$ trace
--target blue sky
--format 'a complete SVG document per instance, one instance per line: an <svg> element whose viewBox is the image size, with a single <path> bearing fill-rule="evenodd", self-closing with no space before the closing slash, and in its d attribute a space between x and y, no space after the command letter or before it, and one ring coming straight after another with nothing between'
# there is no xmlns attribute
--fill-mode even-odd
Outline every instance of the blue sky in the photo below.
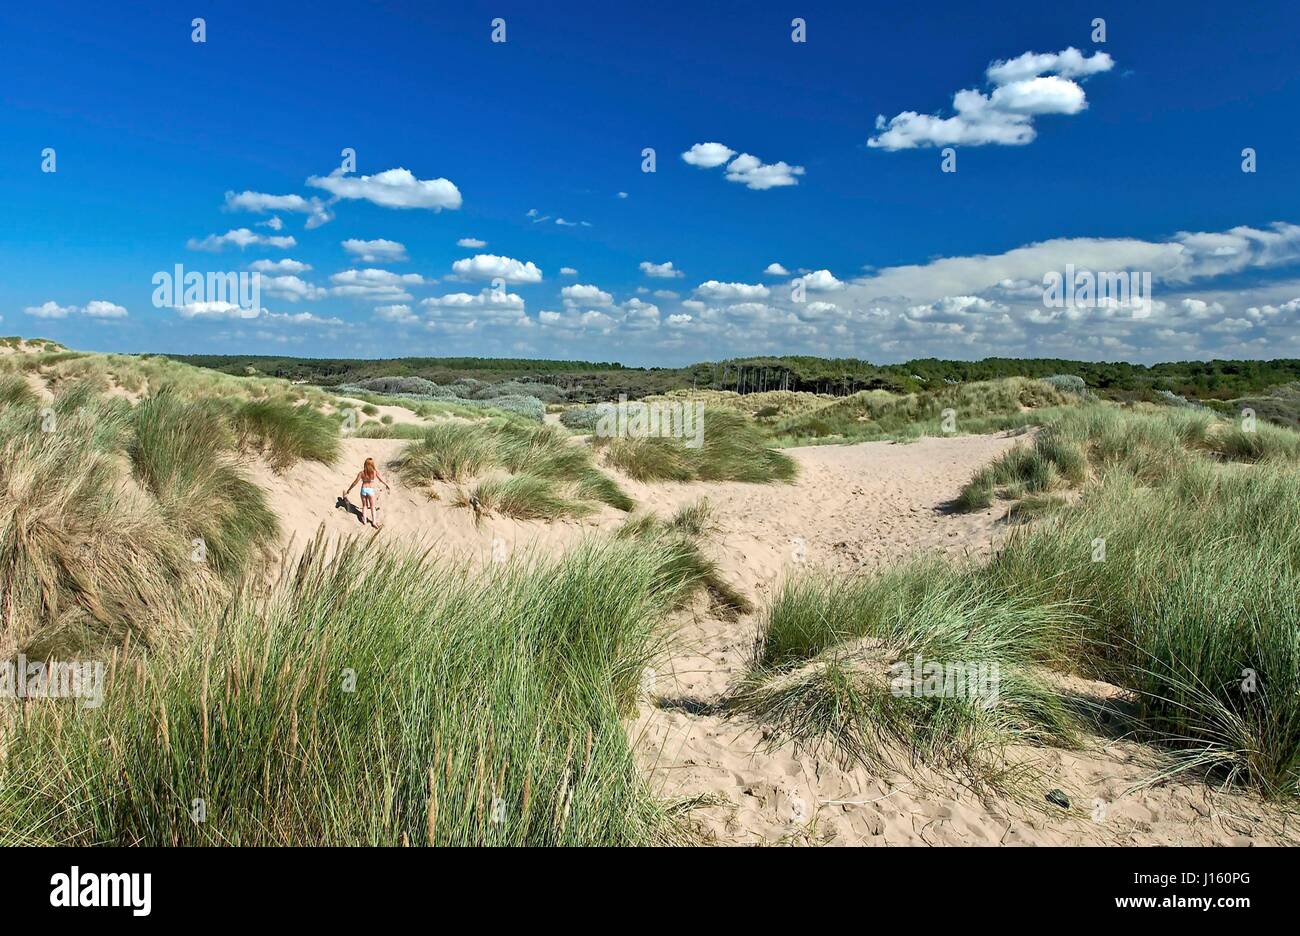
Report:
<svg viewBox="0 0 1300 936"><path fill-rule="evenodd" d="M825 3L465 3L450 11L428 3L97 4L52 2L0 8L0 332L48 337L91 350L377 356L408 354L566 357L669 365L742 354L805 353L895 361L916 357L1050 356L1145 361L1216 357L1300 357L1300 72L1293 60L1300 15L1293 3L1251 3L1246 16L1212 3L895 4ZM201 274L264 270L257 308L230 308L209 296L158 308L153 277L178 265ZM1043 303L1044 275L1075 269L1152 275L1152 303ZM206 43L192 42L194 16L205 18ZM355 149L355 172L340 172L343 148ZM957 171L942 172L943 147L952 144ZM792 42L793 18L806 21L806 42ZM493 18L505 19L505 42L492 42ZM655 173L642 172L644 148L655 149ZM1241 171L1246 147L1256 151L1256 172ZM1105 19L1105 43L1093 41L1095 18Z"/></svg>

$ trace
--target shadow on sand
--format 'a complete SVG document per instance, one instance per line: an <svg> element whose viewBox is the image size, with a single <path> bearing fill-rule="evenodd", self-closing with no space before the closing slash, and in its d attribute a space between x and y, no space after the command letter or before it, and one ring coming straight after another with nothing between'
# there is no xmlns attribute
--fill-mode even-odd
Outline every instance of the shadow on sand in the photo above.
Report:
<svg viewBox="0 0 1300 936"><path fill-rule="evenodd" d="M364 515L361 509L345 497L341 496L336 499L336 508L343 509L356 518L360 523L365 524L366 522Z"/></svg>

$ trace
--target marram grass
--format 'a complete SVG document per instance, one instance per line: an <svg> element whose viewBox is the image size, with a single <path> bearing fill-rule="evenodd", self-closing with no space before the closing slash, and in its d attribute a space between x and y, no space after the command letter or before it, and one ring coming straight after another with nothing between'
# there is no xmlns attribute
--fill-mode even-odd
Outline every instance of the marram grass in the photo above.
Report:
<svg viewBox="0 0 1300 936"><path fill-rule="evenodd" d="M10 727L0 768L0 842L5 844L276 845L641 845L679 840L682 833L650 791L630 748L623 719L632 712L643 671L661 649L663 616L703 585L702 570L687 543L669 540L593 543L556 561L512 563L473 573L406 552L355 541L332 552L319 540L263 599L245 594L198 626L193 640L144 661L115 658L101 709L71 709L66 702L32 705L26 718Z"/></svg>

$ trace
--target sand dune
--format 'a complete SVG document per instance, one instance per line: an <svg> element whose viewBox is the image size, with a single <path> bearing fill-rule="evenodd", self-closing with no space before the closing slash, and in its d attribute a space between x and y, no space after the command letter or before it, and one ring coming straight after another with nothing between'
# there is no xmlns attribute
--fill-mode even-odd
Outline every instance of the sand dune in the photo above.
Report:
<svg viewBox="0 0 1300 936"><path fill-rule="evenodd" d="M1129 741L1099 738L1084 752L1028 749L1007 752L1041 772L1041 789L1060 788L1070 797L1071 809L975 793L951 778L920 771L900 760L896 769L880 772L841 764L830 750L807 752L786 743L768 751L762 727L722 718L714 707L744 668L754 641L756 620L721 621L702 607L677 616L675 651L656 674L631 730L650 780L662 797L693 802L692 817L704 835L725 844L1019 844L1040 843L1261 844L1296 840L1283 818L1248 796L1220 793L1193 782L1141 787L1152 771L1154 751ZM799 479L793 484L753 485L734 483L645 484L619 479L643 508L665 515L707 496L717 528L708 547L726 575L762 606L784 576L806 564L849 573L886 564L922 551L939 550L957 557L987 553L1005 533L995 511L953 515L944 509L976 469L1017 443L1002 435L924 439L910 444L877 443L787 449L800 465ZM472 511L451 506L454 485L438 485L430 492L411 490L386 470L393 494L382 498L381 537L424 546L466 562L491 562L522 550L553 554L620 524L626 515L609 508L581 521L543 523L488 516L476 525ZM322 525L330 536L370 535L374 532L335 502L367 456L385 466L404 442L349 438L337 468L302 463L283 476L266 475L267 496L284 524L287 541L303 543ZM1079 682L1078 690L1105 697L1113 688Z"/></svg>

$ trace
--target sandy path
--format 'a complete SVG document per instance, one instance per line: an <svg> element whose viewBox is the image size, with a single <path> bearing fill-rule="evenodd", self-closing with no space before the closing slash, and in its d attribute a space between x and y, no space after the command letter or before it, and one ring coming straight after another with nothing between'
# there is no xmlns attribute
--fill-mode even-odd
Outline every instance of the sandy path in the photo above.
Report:
<svg viewBox="0 0 1300 936"><path fill-rule="evenodd" d="M1153 789L1130 790L1151 771L1151 752L1139 744L1101 739L1083 753L1033 749L1009 752L1043 772L1042 788L1063 788L1074 804L1069 812L1036 803L1022 806L992 795L977 796L952 778L900 767L879 773L838 763L829 750L810 754L787 743L766 752L762 727L721 718L713 709L749 660L757 625L753 618L727 623L709 614L702 603L695 611L678 614L674 650L652 677L652 693L630 727L641 761L660 796L695 801L692 817L706 837L727 844L968 844L1079 843L1252 844L1295 840L1278 818L1248 797L1219 794L1199 784L1174 783ZM801 466L795 484L642 484L619 478L642 507L666 516L704 496L712 503L715 528L708 548L727 576L762 607L784 576L807 564L852 573L933 549L960 556L985 554L1004 533L996 509L962 516L944 509L974 471L1017 443L1008 436L967 436L786 450ZM386 471L394 492L383 500L383 537L421 545L475 563L525 550L555 554L621 523L625 515L610 509L580 521L542 524L488 516L477 527L469 510L450 506L453 486L438 485L439 500L407 488ZM323 524L328 536L370 535L372 531L334 503L367 456L385 465L405 442L350 438L337 468L303 464L268 482L268 498L285 525L286 535L301 545Z"/></svg>

